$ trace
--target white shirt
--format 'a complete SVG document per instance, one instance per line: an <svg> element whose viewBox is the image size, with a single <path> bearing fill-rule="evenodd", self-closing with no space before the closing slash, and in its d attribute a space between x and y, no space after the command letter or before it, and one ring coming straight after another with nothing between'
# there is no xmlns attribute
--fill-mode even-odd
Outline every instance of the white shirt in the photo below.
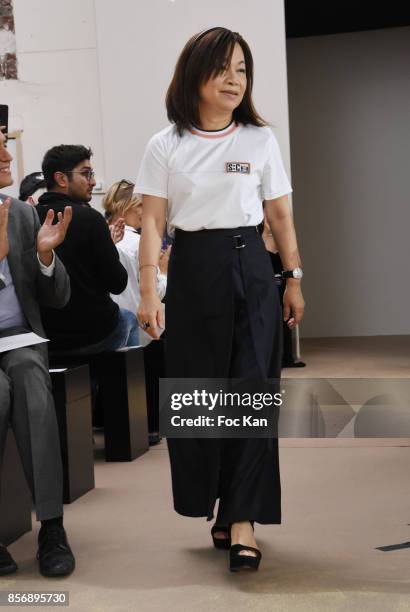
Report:
<svg viewBox="0 0 410 612"><path fill-rule="evenodd" d="M124 308L134 313L137 311L140 301L140 293L138 277L138 269L139 265L138 261L140 236L133 227L126 225L123 239L116 244L120 259L128 274L128 282L126 288L121 294L117 295L111 294L111 298L117 303L120 308ZM166 289L166 284L167 280L165 275L159 274L157 280L157 292L160 299L164 297ZM144 330L139 329L140 344L144 346L148 344L152 339Z"/></svg>
<svg viewBox="0 0 410 612"><path fill-rule="evenodd" d="M173 124L153 136L147 145L139 171L135 190L141 194L157 196L168 199L168 233L172 236L176 227L188 231L258 225L263 219L262 201L279 197L292 191L282 160L277 140L269 127L244 126L233 123L226 128L212 133L197 129L185 130L181 138Z"/></svg>

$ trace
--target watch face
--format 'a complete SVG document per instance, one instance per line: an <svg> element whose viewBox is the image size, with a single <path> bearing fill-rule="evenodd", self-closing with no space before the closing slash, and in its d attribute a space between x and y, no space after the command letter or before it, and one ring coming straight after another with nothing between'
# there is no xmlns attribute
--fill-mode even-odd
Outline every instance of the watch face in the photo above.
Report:
<svg viewBox="0 0 410 612"><path fill-rule="evenodd" d="M301 268L298 267L293 270L293 277L297 279L301 279L303 276L303 272Z"/></svg>

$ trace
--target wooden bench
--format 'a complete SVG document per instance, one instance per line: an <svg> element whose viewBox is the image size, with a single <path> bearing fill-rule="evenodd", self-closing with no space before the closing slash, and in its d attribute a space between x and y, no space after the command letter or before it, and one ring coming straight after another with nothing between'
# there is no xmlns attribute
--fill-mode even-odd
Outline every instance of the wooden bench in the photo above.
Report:
<svg viewBox="0 0 410 612"><path fill-rule="evenodd" d="M159 379L165 377L165 371L164 350L165 346L163 336L159 340L153 341L144 348L145 377L146 387L149 439L151 444L158 443L161 439L159 432Z"/></svg>
<svg viewBox="0 0 410 612"><path fill-rule="evenodd" d="M99 405L103 415L105 447L105 461L132 461L146 452L149 448L148 441L147 408L143 347L130 347L111 352L103 353L88 358L91 377L98 382Z"/></svg>
<svg viewBox="0 0 410 612"><path fill-rule="evenodd" d="M102 413L105 445L105 461L132 461L147 451L149 447L148 442L147 409L143 347L130 347L113 351L92 355L64 357L63 355L51 355L51 360L54 368L73 367L88 363L91 379L98 389L98 411Z"/></svg>
<svg viewBox="0 0 410 612"><path fill-rule="evenodd" d="M87 364L50 369L50 373L56 412L59 429L63 469L63 502L69 504L95 487L92 429L91 400L89 369Z"/></svg>
<svg viewBox="0 0 410 612"><path fill-rule="evenodd" d="M7 435L4 456L2 464L0 506L0 542L7 546L32 529L32 502L31 493L26 480L12 429L10 426Z"/></svg>

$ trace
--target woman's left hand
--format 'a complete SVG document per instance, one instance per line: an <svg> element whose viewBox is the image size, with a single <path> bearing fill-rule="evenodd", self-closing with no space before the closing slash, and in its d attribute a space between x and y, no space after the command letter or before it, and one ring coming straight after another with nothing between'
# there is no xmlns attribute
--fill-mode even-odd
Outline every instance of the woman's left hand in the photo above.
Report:
<svg viewBox="0 0 410 612"><path fill-rule="evenodd" d="M283 318L290 329L293 329L301 320L303 316L305 304L301 290L300 282L296 281L288 280L286 286L283 298Z"/></svg>

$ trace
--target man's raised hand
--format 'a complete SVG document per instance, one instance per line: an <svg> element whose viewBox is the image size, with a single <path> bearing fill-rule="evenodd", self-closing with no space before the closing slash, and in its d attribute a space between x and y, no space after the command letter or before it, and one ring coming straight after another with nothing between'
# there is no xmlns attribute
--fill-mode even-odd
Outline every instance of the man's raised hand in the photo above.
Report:
<svg viewBox="0 0 410 612"><path fill-rule="evenodd" d="M64 212L58 212L57 215L58 220L56 224L53 224L55 212L51 209L48 210L45 220L37 235L37 252L42 263L47 266L51 264L52 260L52 251L64 241L68 227L72 218L72 206L68 206L64 208Z"/></svg>

